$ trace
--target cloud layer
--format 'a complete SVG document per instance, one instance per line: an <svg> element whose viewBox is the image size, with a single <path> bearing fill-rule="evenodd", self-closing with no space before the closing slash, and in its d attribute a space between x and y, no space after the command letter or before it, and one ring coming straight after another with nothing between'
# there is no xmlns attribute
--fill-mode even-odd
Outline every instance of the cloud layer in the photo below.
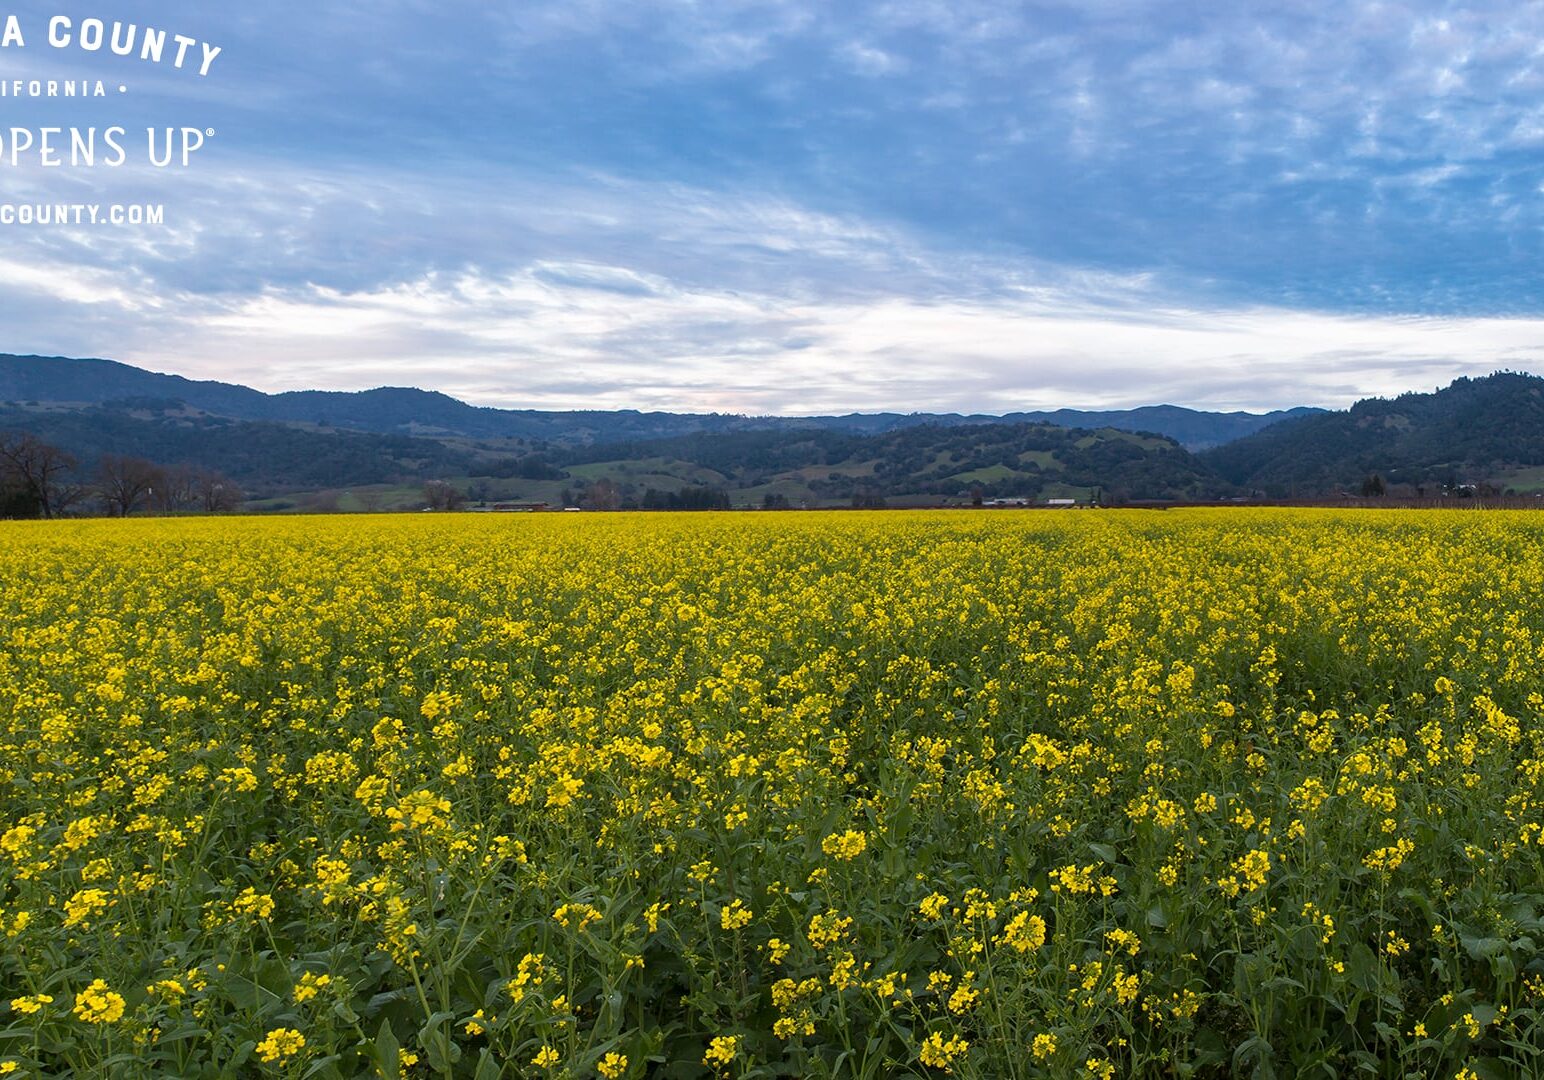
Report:
<svg viewBox="0 0 1544 1080"><path fill-rule="evenodd" d="M125 3L120 15L210 39L225 49L208 80L34 48L0 54L1 77L121 77L132 92L109 103L6 102L29 123L191 123L220 133L187 172L0 170L6 201L166 202L165 229L7 229L0 259L0 310L12 350L107 355L162 369L277 389L413 383L500 405L693 408L782 413L890 408L982 410L1170 401L1221 408L1338 403L1496 369L1539 369L1544 221L1544 4L1381 2L1197 6L1129 0L1035 3L899 0L833 7L809 2L535 0L514 7L396 1L305 6L283 1L231 14L178 3Z"/></svg>

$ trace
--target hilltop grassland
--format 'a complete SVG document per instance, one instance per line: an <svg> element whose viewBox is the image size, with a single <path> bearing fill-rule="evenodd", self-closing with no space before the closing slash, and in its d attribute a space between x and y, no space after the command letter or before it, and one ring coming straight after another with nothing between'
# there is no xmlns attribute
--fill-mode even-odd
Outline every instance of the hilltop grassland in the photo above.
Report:
<svg viewBox="0 0 1544 1080"><path fill-rule="evenodd" d="M932 1077L1527 1076L1543 1075L1544 699L1544 517L1528 514L1174 510L1168 513L632 515L181 520L0 525L0 1008L0 1076Z"/></svg>

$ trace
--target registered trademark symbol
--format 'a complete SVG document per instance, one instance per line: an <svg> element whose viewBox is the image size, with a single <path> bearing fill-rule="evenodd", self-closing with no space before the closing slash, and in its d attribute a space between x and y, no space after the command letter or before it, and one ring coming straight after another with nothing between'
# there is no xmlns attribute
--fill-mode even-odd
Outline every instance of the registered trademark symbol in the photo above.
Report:
<svg viewBox="0 0 1544 1080"><path fill-rule="evenodd" d="M212 137L216 134L215 129L211 128L207 128L205 132L207 136Z"/></svg>

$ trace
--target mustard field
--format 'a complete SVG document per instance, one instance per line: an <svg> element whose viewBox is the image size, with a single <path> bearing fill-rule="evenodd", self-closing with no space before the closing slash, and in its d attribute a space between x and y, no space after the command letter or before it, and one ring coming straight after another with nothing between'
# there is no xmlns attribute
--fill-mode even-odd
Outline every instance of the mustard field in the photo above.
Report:
<svg viewBox="0 0 1544 1080"><path fill-rule="evenodd" d="M529 1077L1533 1077L1544 1075L1544 514L1245 511L438 516L0 524L0 1076Z"/></svg>

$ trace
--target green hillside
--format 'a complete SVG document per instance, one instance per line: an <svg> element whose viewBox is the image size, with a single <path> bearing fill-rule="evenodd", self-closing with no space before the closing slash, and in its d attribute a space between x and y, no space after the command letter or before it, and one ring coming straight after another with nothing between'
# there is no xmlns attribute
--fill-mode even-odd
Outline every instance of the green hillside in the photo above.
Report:
<svg viewBox="0 0 1544 1080"><path fill-rule="evenodd" d="M1349 409L1290 420L1201 455L1201 461L1229 482L1273 496L1314 495L1359 489L1374 476L1387 486L1429 493L1473 484L1523 491L1544 489L1544 464L1544 378L1514 373L1499 373L1484 378L1459 380L1436 392L1360 401Z"/></svg>

